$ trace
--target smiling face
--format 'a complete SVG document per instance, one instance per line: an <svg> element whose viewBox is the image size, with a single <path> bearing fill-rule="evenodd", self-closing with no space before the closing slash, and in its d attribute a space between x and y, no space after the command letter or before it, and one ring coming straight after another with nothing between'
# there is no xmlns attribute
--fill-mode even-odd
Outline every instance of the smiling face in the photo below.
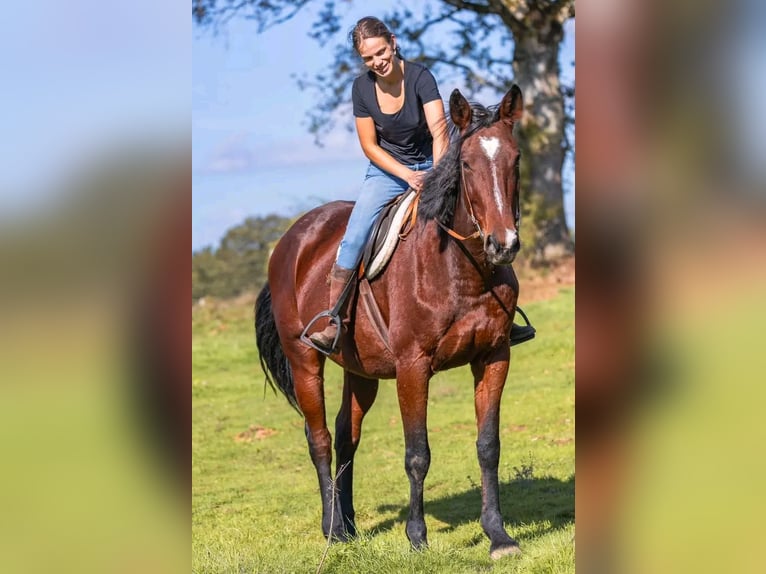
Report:
<svg viewBox="0 0 766 574"><path fill-rule="evenodd" d="M384 37L372 37L361 40L358 50L364 64L380 78L389 78L395 71L395 67L397 63L395 55L395 39L392 35L390 43Z"/></svg>

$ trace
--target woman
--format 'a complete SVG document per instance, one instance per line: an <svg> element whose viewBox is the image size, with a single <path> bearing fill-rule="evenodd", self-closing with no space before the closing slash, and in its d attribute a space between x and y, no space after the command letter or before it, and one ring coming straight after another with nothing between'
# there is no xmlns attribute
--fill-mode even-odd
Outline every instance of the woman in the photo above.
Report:
<svg viewBox="0 0 766 574"><path fill-rule="evenodd" d="M426 171L436 165L449 145L447 127L443 103L434 77L424 65L403 60L398 48L396 38L381 20L373 17L365 17L358 21L350 34L351 44L369 70L355 79L352 90L353 109L357 134L363 151L370 162L361 191L350 216L330 277L330 305L334 306L354 273L375 220L386 204L409 188L420 191ZM321 349L332 353L337 330L336 322L331 321L325 329L310 336L311 341Z"/></svg>

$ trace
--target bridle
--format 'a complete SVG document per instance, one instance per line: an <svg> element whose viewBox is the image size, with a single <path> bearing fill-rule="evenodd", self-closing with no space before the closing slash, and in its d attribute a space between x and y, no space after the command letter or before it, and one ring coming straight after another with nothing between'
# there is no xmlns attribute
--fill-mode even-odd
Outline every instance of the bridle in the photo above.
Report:
<svg viewBox="0 0 766 574"><path fill-rule="evenodd" d="M485 234L479 223L475 216L465 180L464 170L461 167L461 188L463 191L468 209L469 216L476 230L470 236L464 236L450 228L437 219L438 225L447 233L454 238L460 241L464 241L480 237L484 240Z"/></svg>
<svg viewBox="0 0 766 574"><path fill-rule="evenodd" d="M486 235L475 215L468 191L468 187L465 180L465 172L461 166L461 186L467 206L469 216L476 230L470 235L464 236L447 226L437 219L437 224L447 233L454 238L460 241L464 241L480 237L483 241ZM520 220L521 216L520 209L520 200L517 189L514 195L514 219L517 233L520 227Z"/></svg>

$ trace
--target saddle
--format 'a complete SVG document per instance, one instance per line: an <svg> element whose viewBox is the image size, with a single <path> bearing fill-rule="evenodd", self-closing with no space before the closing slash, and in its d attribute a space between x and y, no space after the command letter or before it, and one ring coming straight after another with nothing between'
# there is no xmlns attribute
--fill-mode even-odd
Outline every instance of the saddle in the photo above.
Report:
<svg viewBox="0 0 766 574"><path fill-rule="evenodd" d="M416 217L419 195L413 189L409 189L384 207L374 224L364 251L361 262L360 276L371 280L378 276L385 267L394 252L400 238L404 238L413 229Z"/></svg>
<svg viewBox="0 0 766 574"><path fill-rule="evenodd" d="M390 259L399 240L407 236L414 227L416 219L419 194L411 189L409 189L384 207L374 224L360 262L357 276L359 281L355 282L355 275L351 276L334 307L318 314L307 324L300 336L301 342L327 355L327 350L319 347L311 340L308 334L316 322L323 318L335 322L338 330L334 347L341 332L340 310L357 284L361 301L370 318L373 328L388 350L391 351L387 335L388 328L371 291L369 281L380 274Z"/></svg>

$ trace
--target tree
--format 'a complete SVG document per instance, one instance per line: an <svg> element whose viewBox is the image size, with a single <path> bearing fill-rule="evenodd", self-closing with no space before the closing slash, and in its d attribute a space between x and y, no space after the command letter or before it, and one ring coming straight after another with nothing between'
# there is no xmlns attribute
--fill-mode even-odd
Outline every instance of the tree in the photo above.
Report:
<svg viewBox="0 0 766 574"><path fill-rule="evenodd" d="M215 274L214 268L216 263L213 251L211 247L206 247L192 254L192 299L196 300L208 294L211 288L209 288Z"/></svg>
<svg viewBox="0 0 766 574"><path fill-rule="evenodd" d="M218 249L206 247L192 255L192 297L196 300L203 296L208 295L224 298L236 296L244 292L259 289L266 282L268 261L273 246L293 221L273 214L263 217L250 217L241 224L231 228L227 231Z"/></svg>
<svg viewBox="0 0 766 574"><path fill-rule="evenodd" d="M566 153L572 152L567 135L568 125L566 99L574 96L574 88L561 85L558 57L562 40L564 23L575 15L574 0L425 0L417 12L405 7L380 15L400 40L405 58L425 63L434 71L442 84L447 77L458 78L465 87L469 97L488 92L503 94L515 82L522 88L526 109L520 141L524 158L522 180L524 220L531 228L536 260L571 252L573 245L565 220L562 174ZM287 21L309 5L322 5L309 35L324 46L341 32L342 15L338 12L349 2L326 0L322 3L310 0L192 0L193 16L198 26L218 30L235 16L253 20L258 33ZM335 125L337 109L350 101L350 85L360 70L360 62L344 39L334 47L335 59L327 70L312 78L297 78L300 88L318 91L317 106L307 111L310 131L318 140Z"/></svg>

